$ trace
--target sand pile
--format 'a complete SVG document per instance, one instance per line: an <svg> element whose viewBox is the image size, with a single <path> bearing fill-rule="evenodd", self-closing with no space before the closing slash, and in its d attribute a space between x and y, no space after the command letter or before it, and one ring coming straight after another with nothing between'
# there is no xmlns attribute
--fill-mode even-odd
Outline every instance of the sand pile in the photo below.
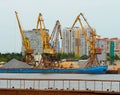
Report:
<svg viewBox="0 0 120 95"><path fill-rule="evenodd" d="M61 64L60 62L60 67L67 68L79 68L79 65L75 62L62 62Z"/></svg>

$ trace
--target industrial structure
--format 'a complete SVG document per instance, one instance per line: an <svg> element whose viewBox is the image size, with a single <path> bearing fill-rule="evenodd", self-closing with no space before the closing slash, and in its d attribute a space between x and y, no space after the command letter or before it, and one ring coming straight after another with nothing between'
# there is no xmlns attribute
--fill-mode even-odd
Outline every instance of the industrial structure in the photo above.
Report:
<svg viewBox="0 0 120 95"><path fill-rule="evenodd" d="M63 36L62 45L62 52L65 53L75 53L76 56L83 56L85 55L90 56L89 49L90 51L90 49L86 41L83 33L81 27L74 27L71 31L70 33L70 27L67 27L63 29L62 32ZM100 55L99 53L97 56L99 64L100 63L103 61L104 61L108 60L106 58L107 53L109 52L107 48L108 44L109 46L108 40L107 40L103 38L98 37L97 39L96 37L96 42L95 46L98 48L101 48L102 51ZM84 28L89 39L91 39L91 34L90 36L91 30L88 28L90 27L85 26ZM71 34L71 39L70 37Z"/></svg>
<svg viewBox="0 0 120 95"><path fill-rule="evenodd" d="M96 36L98 36L96 33L95 29L94 29L91 27L82 13L80 13L76 18L71 28L70 29L70 33L71 31L75 25L77 21L79 22L84 36L87 44L89 47L89 54L90 54L89 58L87 62L87 65L85 66L90 67L96 65L100 65L97 59L97 54L101 54L101 48L96 48L96 44L95 46L96 42ZM81 17L82 17L85 22L90 30L91 30L90 35L91 38L89 38L85 30L84 26L82 22Z"/></svg>
<svg viewBox="0 0 120 95"><path fill-rule="evenodd" d="M18 18L18 14L16 11L16 16L22 39L22 55L24 56L29 55L29 56L24 58L25 61L25 58L31 58L33 57L29 57L32 55L34 56L35 55L41 54L47 52L45 53L50 53L54 54L60 52L60 47L59 37L59 33L61 37L61 26L59 21L57 20L54 27L53 31L50 36L49 31L50 30L46 29L43 18L42 19L42 14L39 14L37 24L36 29L28 30L22 30L22 28L20 24L20 22ZM89 50L90 52L90 47L88 45L84 36L84 34L82 28L78 27L73 27L71 30L71 32L68 31L70 31L70 27L69 27L62 29L62 35L63 37L61 50L65 53L75 53L75 55L80 57L81 56L85 55L90 56ZM119 47L120 40L117 38L110 38L112 39L106 38L96 38L95 41L96 39L95 47L99 48L103 49L102 50L101 54L97 55L98 60L99 62L104 61L106 61L106 54L110 52L110 41L114 41L115 45L115 55L116 53L119 57L120 56ZM85 26L84 29L86 32L86 34L90 40L92 39L91 36L91 28L90 30L89 26ZM40 29L37 28L40 26ZM95 30L94 28L93 30ZM28 59L30 60L32 59ZM47 35L44 35L45 34Z"/></svg>
<svg viewBox="0 0 120 95"><path fill-rule="evenodd" d="M30 63L34 61L34 59L32 55L34 52L34 51L31 47L29 38L25 37L25 36L22 29L18 16L18 13L15 11L16 18L18 23L19 28L22 39L22 42L25 48L25 53L24 51L25 54L22 60L23 61L27 62L25 63Z"/></svg>
<svg viewBox="0 0 120 95"><path fill-rule="evenodd" d="M57 61L58 61L56 55L57 54L59 49L60 49L59 42L59 34L61 39L62 39L61 29L61 25L58 19L55 24L55 25L51 34L50 36L49 31L50 30L46 29L43 18L42 19L42 15L41 12L38 16L37 22L36 29L30 30L25 31L25 30L23 31L21 26L20 23L18 16L18 14L19 13L15 12L19 28L22 39L22 54L24 57L23 56L23 61L27 63L36 65L36 61L39 65L41 63L41 59L42 59L42 63L44 63L44 66L48 68L49 67L53 66L53 63ZM39 26L40 28L40 29L38 28Z"/></svg>
<svg viewBox="0 0 120 95"><path fill-rule="evenodd" d="M43 61L44 66L48 68L54 67L55 64L53 63L57 62L58 64L59 60L57 57L57 49L55 48L58 48L58 44L59 34L60 34L62 40L61 31L61 25L59 21L60 20L57 20L51 35L50 35L48 31L46 31L46 29L43 18L42 19L42 15L41 12L38 16L38 18L36 28L37 31L35 32L38 32L38 28L40 25L40 36L42 39L42 53L41 53Z"/></svg>
<svg viewBox="0 0 120 95"><path fill-rule="evenodd" d="M44 21L41 14L38 15L37 26L36 24L36 29L24 31L23 30L20 23L17 12L15 12L22 40L22 48L23 62L14 59L7 63L0 69L0 73L54 73L78 73L101 74L106 73L108 69L108 65L101 65L100 62L105 61L106 61L106 54L110 52L114 57L114 50L120 54L119 47L120 49L120 40L116 38L108 39L99 38L99 35L96 34L96 30L90 26L83 14L81 13L77 16L71 28L66 28L63 30L63 34L62 36L61 29L61 25L58 19L55 24L55 25L51 34L49 34L49 30L45 27ZM22 94L29 95L27 94L36 95L42 95L40 94L46 95L51 94L49 95L54 95L54 94L58 95L62 94L67 95L68 93L71 95L77 95L81 94L90 95L102 94L100 95L107 94L114 94L119 95L120 93L120 81L116 80L97 80L75 79L38 79L32 78L34 79L16 78L1 78L0 81L2 85L0 87L0 92L3 95L9 94L10 95L24 95ZM62 52L69 53L75 53L76 56L81 56L86 55L90 56L87 62L86 67L81 67L75 68L71 67L67 68L60 68L60 66L57 67L59 68L53 68L57 65L55 63L59 61L56 58L56 54L60 51L59 34L61 39L63 38L62 45ZM28 63L33 63L35 66L37 61L39 66L42 63L42 65L46 68L35 68ZM76 22L78 21L80 25L80 27L75 27ZM82 22L81 18L82 16L83 21L86 23L87 27L84 26ZM114 90L113 86L116 85L115 89ZM73 63L70 60L71 64ZM106 87L106 83L108 84ZM111 44L112 41L112 46Z"/></svg>
<svg viewBox="0 0 120 95"><path fill-rule="evenodd" d="M108 47L111 40L112 41L114 42L114 50L115 54L117 54L120 58L120 38L110 38L106 41L108 42L107 45ZM109 52L110 47L109 46L107 51Z"/></svg>
<svg viewBox="0 0 120 95"><path fill-rule="evenodd" d="M102 38L97 38L96 41L96 47L98 47L102 49L102 53L97 55L97 56L99 63L105 63L107 60L107 51L106 47L107 43L106 40L105 40Z"/></svg>

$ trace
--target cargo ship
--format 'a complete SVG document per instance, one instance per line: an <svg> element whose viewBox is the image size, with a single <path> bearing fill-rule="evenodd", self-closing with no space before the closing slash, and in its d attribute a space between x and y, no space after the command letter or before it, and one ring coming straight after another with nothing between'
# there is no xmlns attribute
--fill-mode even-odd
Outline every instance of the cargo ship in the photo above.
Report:
<svg viewBox="0 0 120 95"><path fill-rule="evenodd" d="M8 68L10 69L6 68L2 68L0 69L0 73L77 73L92 74L102 74L106 73L108 67L106 66L93 66L95 67L83 68L77 68L63 69L56 68L52 69L42 69L28 68Z"/></svg>
<svg viewBox="0 0 120 95"><path fill-rule="evenodd" d="M45 68L42 69L38 68L34 68L23 62L19 61L15 59L12 60L7 63L1 68L0 69L0 73L81 73L86 74L84 73L89 74L105 74L107 72L108 68L108 67L107 65L103 66L95 66L87 68L49 68L51 69Z"/></svg>

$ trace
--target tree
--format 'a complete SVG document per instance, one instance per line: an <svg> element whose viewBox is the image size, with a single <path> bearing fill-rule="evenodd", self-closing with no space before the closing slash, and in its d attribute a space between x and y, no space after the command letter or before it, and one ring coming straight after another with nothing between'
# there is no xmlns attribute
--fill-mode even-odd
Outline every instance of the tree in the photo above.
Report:
<svg viewBox="0 0 120 95"><path fill-rule="evenodd" d="M14 58L18 60L21 60L22 56L22 54L20 53L7 53L1 54L0 52L0 62L5 61L3 62L7 62Z"/></svg>
<svg viewBox="0 0 120 95"><path fill-rule="evenodd" d="M85 55L84 55L79 58L84 60L89 58L89 56Z"/></svg>
<svg viewBox="0 0 120 95"><path fill-rule="evenodd" d="M119 56L116 54L115 53L114 59L116 60L120 60Z"/></svg>

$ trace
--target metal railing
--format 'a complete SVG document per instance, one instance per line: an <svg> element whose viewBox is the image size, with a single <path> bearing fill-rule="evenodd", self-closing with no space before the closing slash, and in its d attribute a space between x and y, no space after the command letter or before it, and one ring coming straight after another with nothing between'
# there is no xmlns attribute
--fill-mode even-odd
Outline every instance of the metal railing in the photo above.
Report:
<svg viewBox="0 0 120 95"><path fill-rule="evenodd" d="M118 80L94 80L78 79L35 79L19 78L0 78L0 88L7 88L7 89L11 88L22 89L42 89L57 90L77 90L81 91L83 90L87 91L85 90L96 91L107 91L116 92L120 92L120 80L116 81Z"/></svg>

